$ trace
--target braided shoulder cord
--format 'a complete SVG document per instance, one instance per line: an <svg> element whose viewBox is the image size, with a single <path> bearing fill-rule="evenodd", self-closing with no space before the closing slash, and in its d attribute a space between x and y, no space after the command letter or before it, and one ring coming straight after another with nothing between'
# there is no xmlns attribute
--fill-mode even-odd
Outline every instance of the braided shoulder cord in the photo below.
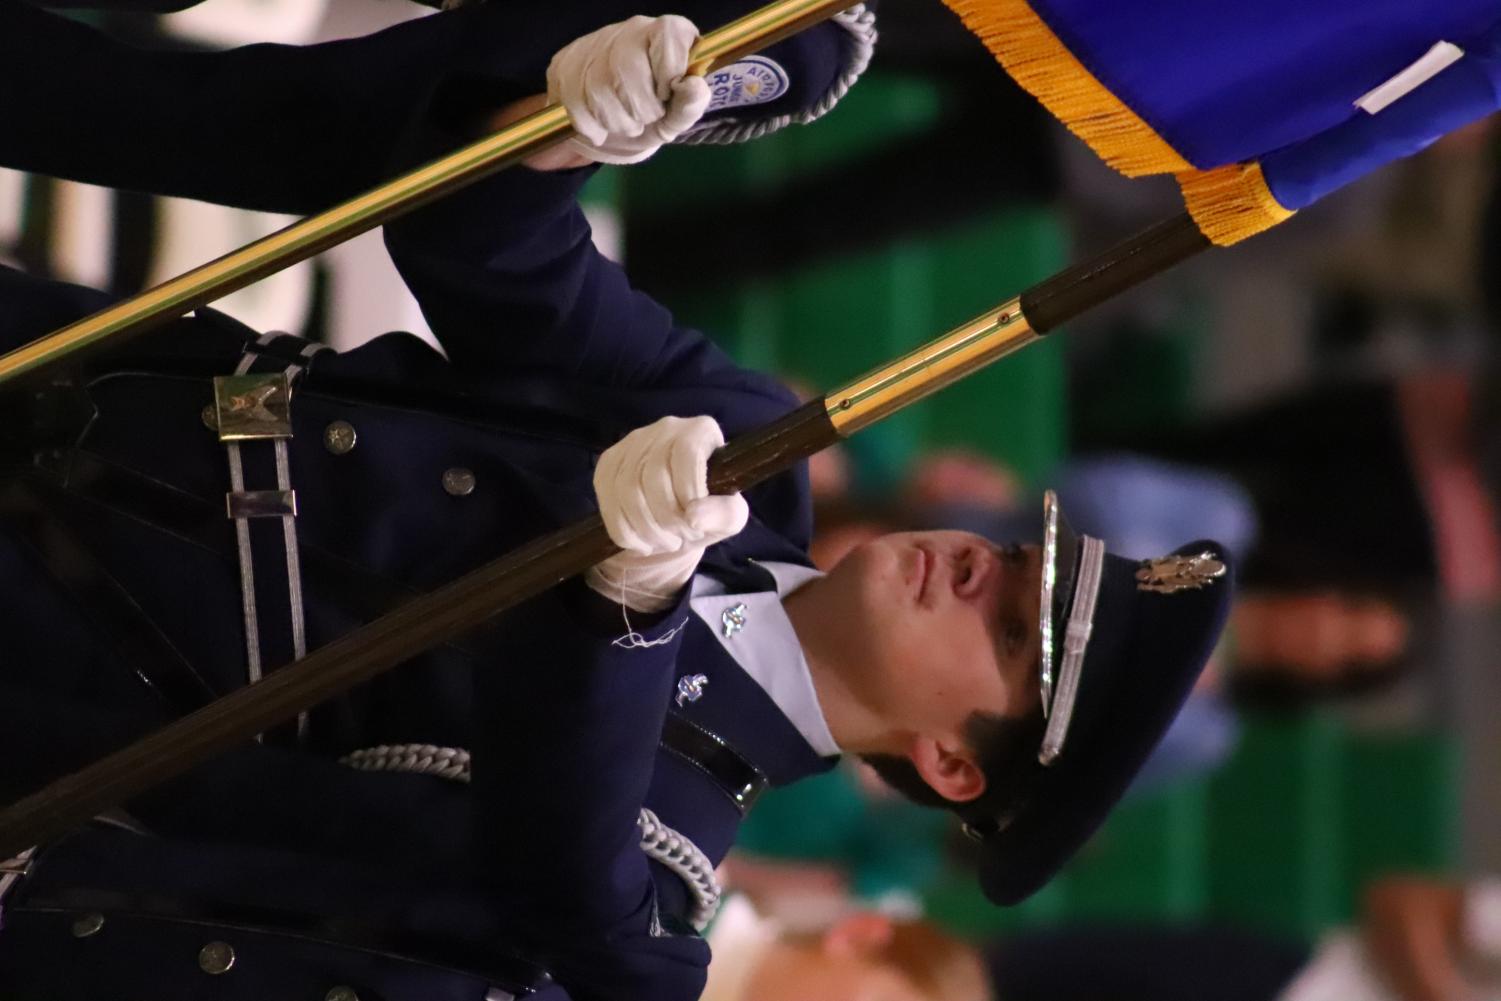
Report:
<svg viewBox="0 0 1501 1001"><path fill-rule="evenodd" d="M684 882L695 902L689 920L696 931L703 932L717 913L721 900L722 890L711 862L692 841L661 822L654 812L643 807L638 818L641 849L651 858L655 859Z"/></svg>
<svg viewBox="0 0 1501 1001"><path fill-rule="evenodd" d="M657 861L680 878L687 887L694 902L689 922L701 933L712 920L720 905L722 891L711 861L690 839L662 823L655 813L643 807L639 814L640 847L647 856ZM471 755L467 750L430 744L377 745L357 750L339 759L340 763L358 770L430 775L467 784L471 781Z"/></svg>
<svg viewBox="0 0 1501 1001"><path fill-rule="evenodd" d="M465 783L470 781L470 754L467 750L430 744L401 744L397 745L383 745L357 750L339 759L341 764L363 771L386 771L430 775Z"/></svg>
<svg viewBox="0 0 1501 1001"><path fill-rule="evenodd" d="M843 66L833 85L813 107L794 114L790 113L754 122L742 122L733 118L724 118L698 125L672 142L684 145L728 145L754 140L778 131L791 124L808 125L830 112L849 91L868 68L878 37L875 13L861 4L833 16L830 20L846 31L843 49Z"/></svg>

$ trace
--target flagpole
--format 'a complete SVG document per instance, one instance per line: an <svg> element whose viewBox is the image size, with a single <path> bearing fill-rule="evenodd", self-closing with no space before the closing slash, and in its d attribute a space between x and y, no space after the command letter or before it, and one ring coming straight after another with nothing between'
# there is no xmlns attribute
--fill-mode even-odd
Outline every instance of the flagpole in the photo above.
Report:
<svg viewBox="0 0 1501 1001"><path fill-rule="evenodd" d="M407 604L126 747L0 811L0 859L61 835L217 754L392 668L431 647L476 628L495 615L575 575L617 551L596 515L535 541ZM1155 226L1095 258L1068 269L920 347L757 430L736 438L713 455L709 487L716 493L739 492L1042 337L1062 323L1165 270L1210 245L1186 214Z"/></svg>
<svg viewBox="0 0 1501 1001"><path fill-rule="evenodd" d="M115 343L176 318L337 245L450 192L520 162L573 134L568 114L561 105L550 105L494 134L317 215L312 216L0 356L0 388L14 379L42 374L106 344ZM779 0L702 37L691 51L689 73L704 74L771 45L856 4L860 0Z"/></svg>

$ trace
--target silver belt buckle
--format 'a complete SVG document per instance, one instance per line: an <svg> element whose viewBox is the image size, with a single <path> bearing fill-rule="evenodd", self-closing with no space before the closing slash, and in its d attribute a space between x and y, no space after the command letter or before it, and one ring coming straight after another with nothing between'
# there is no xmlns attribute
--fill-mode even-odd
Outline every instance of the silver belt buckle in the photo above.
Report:
<svg viewBox="0 0 1501 1001"><path fill-rule="evenodd" d="M35 848L26 850L11 858L0 861L0 917L3 917L3 907L6 898L20 880L30 873L32 867ZM4 921L0 921L1 928Z"/></svg>
<svg viewBox="0 0 1501 1001"><path fill-rule="evenodd" d="M290 415L291 384L286 372L224 376L213 379L218 437L221 442L285 439L293 436Z"/></svg>

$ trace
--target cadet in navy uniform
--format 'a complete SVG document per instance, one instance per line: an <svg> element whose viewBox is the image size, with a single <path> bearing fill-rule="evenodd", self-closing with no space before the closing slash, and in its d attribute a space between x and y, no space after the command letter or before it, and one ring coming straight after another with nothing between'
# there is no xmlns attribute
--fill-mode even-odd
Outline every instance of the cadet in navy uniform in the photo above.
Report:
<svg viewBox="0 0 1501 1001"><path fill-rule="evenodd" d="M954 810L983 846L982 886L1001 903L1039 888L1101 821L1184 699L1220 630L1229 597L1228 565L1212 542L1138 565L1071 531L1050 504L1042 546L997 548L961 532L886 536L820 577L805 557L811 528L805 474L788 472L738 497L707 497L704 467L715 445L796 405L771 378L735 366L698 333L683 329L594 250L575 199L588 160L637 161L693 124L712 99L705 83L682 77L693 25L675 17L611 24L564 47L549 64L548 93L568 106L582 137L388 226L386 242L448 355L394 333L341 356L202 311L89 366L78 387L26 396L0 496L0 694L3 795L12 798L557 525L599 508L623 552L464 640L439 648L7 867L0 879L0 997L501 999L530 991L577 1000L696 998L708 953L698 933L718 904L713 870L760 790L827 769L841 752L865 755L908 792ZM0 271L0 345L15 346L105 304L101 293Z"/></svg>

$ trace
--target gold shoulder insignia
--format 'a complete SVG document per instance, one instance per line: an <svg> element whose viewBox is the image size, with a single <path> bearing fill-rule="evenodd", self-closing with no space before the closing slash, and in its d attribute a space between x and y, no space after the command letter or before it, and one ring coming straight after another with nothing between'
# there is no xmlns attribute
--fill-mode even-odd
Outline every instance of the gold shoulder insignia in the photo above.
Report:
<svg viewBox="0 0 1501 1001"><path fill-rule="evenodd" d="M1181 591L1201 589L1226 574L1226 565L1211 552L1207 551L1191 556L1171 555L1143 561L1135 575L1139 590L1172 595Z"/></svg>

